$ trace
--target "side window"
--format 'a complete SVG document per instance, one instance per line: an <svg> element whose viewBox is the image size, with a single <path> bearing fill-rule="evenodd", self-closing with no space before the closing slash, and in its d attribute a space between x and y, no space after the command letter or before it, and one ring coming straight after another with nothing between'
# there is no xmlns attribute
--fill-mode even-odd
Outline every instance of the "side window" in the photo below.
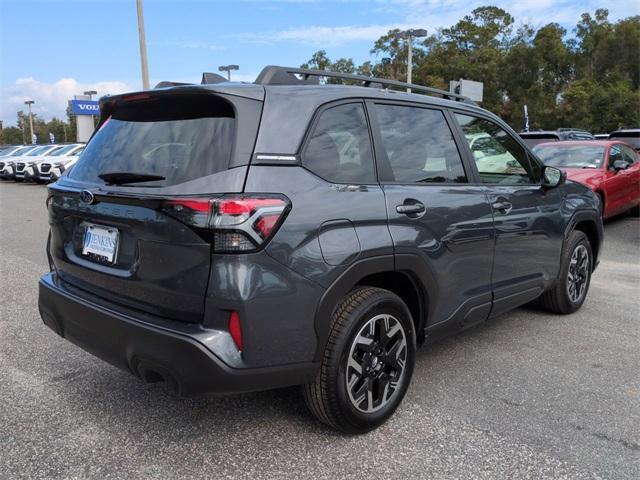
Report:
<svg viewBox="0 0 640 480"><path fill-rule="evenodd" d="M540 172L537 164L532 164L526 151L511 135L494 123L484 119L461 114L455 114L462 129L473 155L482 183L501 184L534 184L539 182Z"/></svg>
<svg viewBox="0 0 640 480"><path fill-rule="evenodd" d="M396 105L376 104L375 110L379 125L383 145L393 176L392 181L411 183L466 183L467 179L462 162L451 132L442 111L422 108Z"/></svg>
<svg viewBox="0 0 640 480"><path fill-rule="evenodd" d="M635 151L630 147L628 147L624 145L619 146L621 147L623 153L624 159L627 163L632 164L637 162L637 159Z"/></svg>
<svg viewBox="0 0 640 480"><path fill-rule="evenodd" d="M609 156L609 161L608 165L609 167L613 167L615 161L622 160L624 160L621 148L619 145L614 145L610 147Z"/></svg>
<svg viewBox="0 0 640 480"><path fill-rule="evenodd" d="M302 162L304 166L327 181L338 183L372 183L376 182L370 137L363 105L359 103L350 103L329 108L323 111L315 125L302 154Z"/></svg>

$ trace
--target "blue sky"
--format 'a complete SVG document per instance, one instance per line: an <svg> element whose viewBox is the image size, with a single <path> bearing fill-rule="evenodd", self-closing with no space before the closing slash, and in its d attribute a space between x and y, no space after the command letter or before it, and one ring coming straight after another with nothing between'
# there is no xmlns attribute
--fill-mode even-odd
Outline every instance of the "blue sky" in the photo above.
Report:
<svg viewBox="0 0 640 480"><path fill-rule="evenodd" d="M579 0L521 0L517 2L461 0L346 0L336 1L308 0L237 0L233 1L201 0L143 0L151 83L162 80L199 81L202 71L216 71L219 64L235 63L242 67L234 78L251 82L264 65L275 64L298 66L319 49L325 49L331 58L352 57L358 63L370 59L370 50L376 38L393 28L425 27L431 34L437 27L450 26L477 6L491 4L504 8L514 15L517 24L526 22L538 26L554 21L572 29L582 12L602 7L608 8L612 20L640 13L640 3L636 0L605 1ZM35 99L34 111L46 118L63 115L70 95L94 88L100 95L137 89L141 87L135 0L88 0L62 1L0 0L0 117L7 126L15 122L15 113L27 98Z"/></svg>

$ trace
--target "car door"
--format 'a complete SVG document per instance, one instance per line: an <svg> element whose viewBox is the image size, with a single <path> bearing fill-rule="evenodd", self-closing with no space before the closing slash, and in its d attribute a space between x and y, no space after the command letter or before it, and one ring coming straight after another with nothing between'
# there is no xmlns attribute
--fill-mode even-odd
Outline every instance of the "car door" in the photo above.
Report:
<svg viewBox="0 0 640 480"><path fill-rule="evenodd" d="M491 272L493 252L493 219L483 186L469 184L468 168L463 159L448 122L448 114L438 108L427 108L421 105L368 101L367 107L373 130L379 177L385 196L390 231L393 242L396 269L414 272L428 293L427 329L447 321L468 325L487 319L491 304Z"/></svg>
<svg viewBox="0 0 640 480"><path fill-rule="evenodd" d="M625 200L625 206L629 207L637 205L640 203L640 163L637 152L629 146L621 144L620 147L622 151L624 159L629 165L629 167L621 172L627 180L625 191L627 192Z"/></svg>
<svg viewBox="0 0 640 480"><path fill-rule="evenodd" d="M561 212L563 189L543 189L540 182L542 166L508 130L490 118L460 112L455 114L457 123L468 143L480 134L488 136L482 144L482 150L467 148L476 177L487 193L493 214L496 234L492 281L494 299L491 315L497 315L536 298L557 277L563 242L564 224Z"/></svg>
<svg viewBox="0 0 640 480"><path fill-rule="evenodd" d="M614 215L623 211L627 208L627 203L632 195L633 185L628 170L622 170L616 171L613 164L617 161L626 161L621 144L617 143L609 146L607 153L607 171L605 175L604 185L605 195L605 212L606 216Z"/></svg>

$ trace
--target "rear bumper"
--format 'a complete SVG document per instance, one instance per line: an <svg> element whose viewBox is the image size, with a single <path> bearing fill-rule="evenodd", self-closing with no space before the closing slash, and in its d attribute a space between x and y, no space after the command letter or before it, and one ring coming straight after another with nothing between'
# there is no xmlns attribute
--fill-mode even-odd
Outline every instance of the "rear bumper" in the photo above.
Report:
<svg viewBox="0 0 640 480"><path fill-rule="evenodd" d="M234 393L263 390L312 382L319 366L316 362L260 368L232 368L227 365L199 340L203 338L204 328L172 321L155 321L151 323L110 309L79 296L58 280L53 272L43 276L39 283L39 310L44 323L61 336L98 357L147 381L164 379L181 395L188 396L205 392ZM217 332L211 331L209 337Z"/></svg>

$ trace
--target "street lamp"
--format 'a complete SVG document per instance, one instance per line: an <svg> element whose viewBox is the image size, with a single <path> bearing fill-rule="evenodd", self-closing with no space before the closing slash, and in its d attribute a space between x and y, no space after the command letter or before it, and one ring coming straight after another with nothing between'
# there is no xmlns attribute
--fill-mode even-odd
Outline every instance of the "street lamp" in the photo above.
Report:
<svg viewBox="0 0 640 480"><path fill-rule="evenodd" d="M142 4L142 0L136 0L137 6L137 13L139 38L141 65L143 89L145 90L149 90L149 80L147 56L146 41L144 26L143 9Z"/></svg>
<svg viewBox="0 0 640 480"><path fill-rule="evenodd" d="M226 71L227 72L227 76L229 81L231 80L231 71L234 70L239 70L239 66L237 65L223 65L218 67L218 70L222 72L222 71Z"/></svg>
<svg viewBox="0 0 640 480"><path fill-rule="evenodd" d="M397 38L403 39L406 41L408 49L407 60L407 83L412 83L412 45L413 39L427 36L427 31L424 29L407 29L409 30L402 31L397 34ZM411 89L407 87L407 92L411 94Z"/></svg>
<svg viewBox="0 0 640 480"><path fill-rule="evenodd" d="M33 124L33 119L32 114L31 105L35 103L33 100L28 100L24 102L28 107L29 112L29 116L31 140L32 144L35 143L33 139L34 139Z"/></svg>

